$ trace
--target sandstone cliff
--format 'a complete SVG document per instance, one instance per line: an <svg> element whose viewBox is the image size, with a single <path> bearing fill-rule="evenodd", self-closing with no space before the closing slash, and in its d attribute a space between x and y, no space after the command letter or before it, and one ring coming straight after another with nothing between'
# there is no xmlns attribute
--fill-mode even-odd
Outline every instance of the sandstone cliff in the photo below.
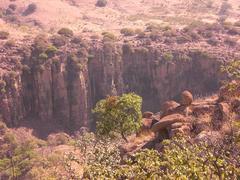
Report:
<svg viewBox="0 0 240 180"><path fill-rule="evenodd" d="M227 53L215 49L211 49L211 55L206 48L202 50L195 47L187 46L166 48L169 46L154 45L147 45L128 42L116 43L109 41L104 42L97 40L86 41L80 38L64 39L64 43L57 43L51 39L38 36L33 43L27 39L21 44L16 44L10 47L5 45L1 45L0 63L1 67L0 76L1 83L0 112L8 125L13 126L19 125L24 120L38 121L43 123L52 121L63 125L67 129L77 129L82 126L90 126L94 123L91 120L91 110L97 101L110 94L118 94L133 91L143 97L143 110L147 110L158 111L160 106L165 100L175 98L185 89L192 91L194 95L202 95L214 93L218 89L221 78L219 69L222 62L235 56L234 53Z"/></svg>

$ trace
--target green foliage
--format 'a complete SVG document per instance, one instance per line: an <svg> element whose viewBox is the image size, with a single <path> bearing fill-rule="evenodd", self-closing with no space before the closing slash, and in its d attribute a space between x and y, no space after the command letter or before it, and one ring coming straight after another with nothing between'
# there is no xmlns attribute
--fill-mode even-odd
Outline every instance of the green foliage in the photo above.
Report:
<svg viewBox="0 0 240 180"><path fill-rule="evenodd" d="M58 34L68 37L72 37L73 35L73 31L71 29L67 28L61 28L58 32Z"/></svg>
<svg viewBox="0 0 240 180"><path fill-rule="evenodd" d="M116 36L112 33L108 32L104 32L102 33L103 37L103 40L106 41L115 41L116 40Z"/></svg>
<svg viewBox="0 0 240 180"><path fill-rule="evenodd" d="M47 60L48 59L48 55L46 53L43 53L39 54L39 59L43 60Z"/></svg>
<svg viewBox="0 0 240 180"><path fill-rule="evenodd" d="M177 137L171 140L165 140L163 143L163 151L159 152L155 150L141 150L129 158L125 159L121 164L118 160L113 165L109 166L98 164L94 162L86 167L85 170L84 177L88 179L170 179L238 179L240 176L240 166L239 162L240 158L238 145L239 141L234 137L225 139L224 141L218 144L206 143L192 143L190 139L182 137Z"/></svg>
<svg viewBox="0 0 240 180"><path fill-rule="evenodd" d="M107 4L107 0L97 0L96 4L94 4L98 7L105 7Z"/></svg>
<svg viewBox="0 0 240 180"><path fill-rule="evenodd" d="M32 168L34 164L33 160L36 155L35 154L33 150L34 148L34 144L30 141L25 142L21 144L17 144L15 137L12 133L8 132L6 132L4 136L4 143L0 147L1 148L0 153L0 177L2 176L7 177L11 179L15 179L23 175L27 172Z"/></svg>
<svg viewBox="0 0 240 180"><path fill-rule="evenodd" d="M10 48L15 46L16 44L16 42L12 39L7 41L6 42L4 45L6 47Z"/></svg>
<svg viewBox="0 0 240 180"><path fill-rule="evenodd" d="M116 133L121 135L123 139L127 141L126 136L127 135L137 131L140 128L141 124L141 112L142 98L137 95L133 93L128 93L130 94L124 94L121 96L112 96L105 98L107 99L102 100L97 103L95 109L92 111L95 113L97 122L97 130L98 134L103 135L111 136L114 137Z"/></svg>
<svg viewBox="0 0 240 180"><path fill-rule="evenodd" d="M163 60L168 62L173 60L174 58L173 54L169 52L165 53L163 55Z"/></svg>
<svg viewBox="0 0 240 180"><path fill-rule="evenodd" d="M123 28L122 30L121 28L121 32L120 30L121 34L123 34L125 36L131 36L135 35L135 31L133 29L129 28Z"/></svg>
<svg viewBox="0 0 240 180"><path fill-rule="evenodd" d="M5 31L0 31L0 39L7 39L9 37L9 33Z"/></svg>
<svg viewBox="0 0 240 180"><path fill-rule="evenodd" d="M3 95L6 91L5 86L6 88L6 82L4 80L0 80L0 91Z"/></svg>
<svg viewBox="0 0 240 180"><path fill-rule="evenodd" d="M240 60L235 60L233 61L232 61L221 67L222 72L223 72L227 73L228 77L232 80L235 79L240 79Z"/></svg>

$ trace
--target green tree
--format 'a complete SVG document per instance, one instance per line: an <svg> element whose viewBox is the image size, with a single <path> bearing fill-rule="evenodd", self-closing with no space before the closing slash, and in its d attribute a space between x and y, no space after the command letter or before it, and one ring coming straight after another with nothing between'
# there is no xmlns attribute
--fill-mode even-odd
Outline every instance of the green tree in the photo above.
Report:
<svg viewBox="0 0 240 180"><path fill-rule="evenodd" d="M99 101L96 105L95 109L92 111L95 113L97 122L97 133L100 135L108 136L113 137L117 135L115 134L120 134L123 139L127 142L127 140L126 136L134 132L137 132L141 125L141 114L142 98L137 95L133 93L128 93L130 94L124 94L121 96L110 96L103 100Z"/></svg>

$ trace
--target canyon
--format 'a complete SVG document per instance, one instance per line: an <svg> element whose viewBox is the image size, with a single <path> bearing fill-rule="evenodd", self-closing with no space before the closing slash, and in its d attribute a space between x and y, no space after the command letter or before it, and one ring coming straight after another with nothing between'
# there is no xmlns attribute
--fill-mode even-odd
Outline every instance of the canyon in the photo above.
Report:
<svg viewBox="0 0 240 180"><path fill-rule="evenodd" d="M190 90L196 96L209 95L217 91L223 78L220 71L221 63L235 57L234 48L232 53L223 53L221 51L212 49L210 54L203 49L200 50L195 47L182 46L170 47L173 49L168 49L164 46L153 44L149 45L137 44L131 44L131 42L103 42L99 40L88 41L80 38L71 39L63 46L58 48L57 52L50 52L50 45L43 43L50 43L42 37L36 37L35 42L27 41L23 44L18 44L11 48L4 46L1 50L1 89L0 110L4 120L10 126L17 126L26 121L41 124L50 122L54 122L63 126L65 130L70 131L76 130L83 126L90 127L94 127L94 122L91 114L91 110L99 100L109 95L118 95L129 92L134 92L143 97L143 111L150 110L158 113L163 102L169 99L177 98L179 94L184 90ZM39 56L44 55L38 50L42 48L47 48L40 51L49 51L49 57L43 60ZM222 53L219 57L213 53ZM40 48L42 42L43 47Z"/></svg>

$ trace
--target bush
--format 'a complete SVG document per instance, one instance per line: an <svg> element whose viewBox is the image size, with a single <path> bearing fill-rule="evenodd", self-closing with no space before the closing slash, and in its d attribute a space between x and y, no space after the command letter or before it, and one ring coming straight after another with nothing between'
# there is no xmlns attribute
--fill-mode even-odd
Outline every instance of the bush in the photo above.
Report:
<svg viewBox="0 0 240 180"><path fill-rule="evenodd" d="M123 34L125 36L132 36L136 33L135 32L133 29L129 28L123 28L122 30L121 28L121 32L120 30L121 34Z"/></svg>
<svg viewBox="0 0 240 180"><path fill-rule="evenodd" d="M104 32L102 33L103 37L103 40L106 41L115 41L116 40L116 36L112 33L108 32Z"/></svg>
<svg viewBox="0 0 240 180"><path fill-rule="evenodd" d="M8 7L8 8L13 10L14 12L16 10L17 6L16 4L10 4Z"/></svg>
<svg viewBox="0 0 240 180"><path fill-rule="evenodd" d="M53 45L49 45L46 50L46 54L49 56L54 56L54 54L59 50Z"/></svg>
<svg viewBox="0 0 240 180"><path fill-rule="evenodd" d="M38 35L35 37L33 46L34 48L34 55L38 56L40 54L45 52L49 44L48 40L45 34L42 34Z"/></svg>
<svg viewBox="0 0 240 180"><path fill-rule="evenodd" d="M32 4L29 4L27 8L23 13L24 17L25 16L29 15L35 12L37 8L37 5L34 3L30 3Z"/></svg>
<svg viewBox="0 0 240 180"><path fill-rule="evenodd" d="M59 47L64 46L67 42L67 38L65 36L55 35L51 37L51 42L52 42L54 46Z"/></svg>
<svg viewBox="0 0 240 180"><path fill-rule="evenodd" d="M164 53L163 56L163 60L169 62L167 61L172 61L174 58L173 54L170 52L166 52L168 53Z"/></svg>
<svg viewBox="0 0 240 180"><path fill-rule="evenodd" d="M217 38L213 37L209 39L208 38L207 43L213 46L217 46L219 44L219 40Z"/></svg>
<svg viewBox="0 0 240 180"><path fill-rule="evenodd" d="M240 174L239 163L240 157L236 154L240 154L238 147L239 140L234 137L226 137L223 142L217 144L201 142L197 143L193 143L190 139L183 137L177 137L170 140L164 140L162 143L162 151L151 150L147 149L141 150L127 158L121 161L119 161L115 153L106 154L102 153L101 160L105 155L109 162L108 164L97 161L98 160L90 162L84 170L84 178L93 179L237 179Z"/></svg>
<svg viewBox="0 0 240 180"><path fill-rule="evenodd" d="M141 123L141 114L142 98L137 95L133 93L128 93L130 94L124 94L121 96L110 96L105 99L102 100L97 103L96 106L93 111L96 116L97 124L97 130L98 134L104 136L114 137L117 135L115 134L121 135L124 140L127 141L126 136L134 132L137 132L140 127Z"/></svg>
<svg viewBox="0 0 240 180"><path fill-rule="evenodd" d="M6 47L10 48L16 46L16 42L12 39L7 41L6 42L4 45Z"/></svg>
<svg viewBox="0 0 240 180"><path fill-rule="evenodd" d="M98 7L105 7L107 4L107 0L97 0L96 4L94 4Z"/></svg>
<svg viewBox="0 0 240 180"><path fill-rule="evenodd" d="M9 33L5 31L0 31L0 39L2 39L3 40L8 38L9 37Z"/></svg>
<svg viewBox="0 0 240 180"><path fill-rule="evenodd" d="M58 32L58 34L68 37L72 37L73 35L73 31L71 29L67 28L61 28Z"/></svg>
<svg viewBox="0 0 240 180"><path fill-rule="evenodd" d="M14 11L16 10L17 6L16 4L10 4L8 7Z"/></svg>
<svg viewBox="0 0 240 180"><path fill-rule="evenodd" d="M5 89L6 85L6 82L4 80L0 80L0 91L3 95L6 91Z"/></svg>

